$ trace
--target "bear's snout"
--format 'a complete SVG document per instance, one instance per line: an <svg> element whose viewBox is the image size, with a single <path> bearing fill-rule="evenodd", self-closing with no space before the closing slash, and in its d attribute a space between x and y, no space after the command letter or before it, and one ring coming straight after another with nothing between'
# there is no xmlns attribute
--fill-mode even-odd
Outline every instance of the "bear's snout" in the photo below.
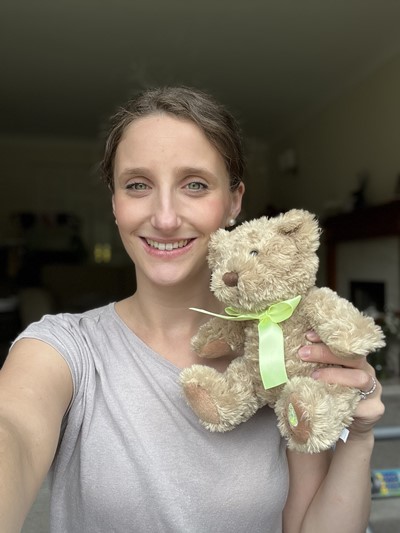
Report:
<svg viewBox="0 0 400 533"><path fill-rule="evenodd" d="M238 276L237 272L232 272L234 271L230 272L226 272L222 277L223 282L229 287L233 287L237 285L239 276Z"/></svg>

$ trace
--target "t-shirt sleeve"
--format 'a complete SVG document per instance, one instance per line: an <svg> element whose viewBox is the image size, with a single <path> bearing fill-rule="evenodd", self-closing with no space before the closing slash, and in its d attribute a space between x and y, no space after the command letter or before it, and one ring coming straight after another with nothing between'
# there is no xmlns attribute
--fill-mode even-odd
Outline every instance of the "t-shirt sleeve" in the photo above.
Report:
<svg viewBox="0 0 400 533"><path fill-rule="evenodd" d="M18 336L13 343L14 344L19 340L25 338L29 338L43 341L55 349L63 358L66 362L70 370L73 383L73 398L74 400L79 390L88 366L88 359L85 353L85 344L84 335L80 327L79 315L65 314L60 314L56 315L46 315L39 321L31 324L23 331Z"/></svg>

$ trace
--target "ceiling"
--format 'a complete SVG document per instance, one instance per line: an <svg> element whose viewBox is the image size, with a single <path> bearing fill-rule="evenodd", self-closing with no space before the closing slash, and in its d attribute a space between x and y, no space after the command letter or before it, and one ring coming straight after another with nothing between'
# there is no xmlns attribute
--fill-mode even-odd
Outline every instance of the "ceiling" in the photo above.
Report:
<svg viewBox="0 0 400 533"><path fill-rule="evenodd" d="M135 92L147 86L182 83L211 91L235 112L247 134L269 138L279 136L395 55L400 53L400 2L395 0L68 0L0 0L0 135L23 135L96 137L106 117Z"/></svg>

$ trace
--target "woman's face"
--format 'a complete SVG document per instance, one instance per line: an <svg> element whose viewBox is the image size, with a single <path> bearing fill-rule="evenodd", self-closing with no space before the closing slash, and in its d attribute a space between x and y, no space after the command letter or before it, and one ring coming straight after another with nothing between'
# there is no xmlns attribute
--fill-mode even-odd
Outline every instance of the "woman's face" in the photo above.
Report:
<svg viewBox="0 0 400 533"><path fill-rule="evenodd" d="M243 184L234 192L229 191L229 176L222 157L193 122L176 118L165 114L158 114L135 120L126 128L116 152L114 171L115 189L113 197L113 208L122 241L129 255L135 264L138 283L143 279L165 286L187 281L200 281L202 275L208 280L209 274L206 262L207 248L210 234L219 228L227 226L229 219L236 217L240 211L242 197L244 190Z"/></svg>

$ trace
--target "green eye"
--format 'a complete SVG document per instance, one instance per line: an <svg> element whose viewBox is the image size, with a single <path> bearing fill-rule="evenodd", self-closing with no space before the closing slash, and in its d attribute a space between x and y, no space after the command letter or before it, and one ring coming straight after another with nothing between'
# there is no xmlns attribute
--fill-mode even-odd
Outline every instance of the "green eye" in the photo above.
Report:
<svg viewBox="0 0 400 533"><path fill-rule="evenodd" d="M253 256L257 256L259 252L257 252L259 251L254 249L250 251L250 255Z"/></svg>
<svg viewBox="0 0 400 533"><path fill-rule="evenodd" d="M147 189L147 185L146 184L141 182L136 182L138 183L131 183L127 185L127 189L130 190L142 191Z"/></svg>
<svg viewBox="0 0 400 533"><path fill-rule="evenodd" d="M207 187L204 183L200 182L190 182L187 186L189 190L197 191L202 190L207 188Z"/></svg>

